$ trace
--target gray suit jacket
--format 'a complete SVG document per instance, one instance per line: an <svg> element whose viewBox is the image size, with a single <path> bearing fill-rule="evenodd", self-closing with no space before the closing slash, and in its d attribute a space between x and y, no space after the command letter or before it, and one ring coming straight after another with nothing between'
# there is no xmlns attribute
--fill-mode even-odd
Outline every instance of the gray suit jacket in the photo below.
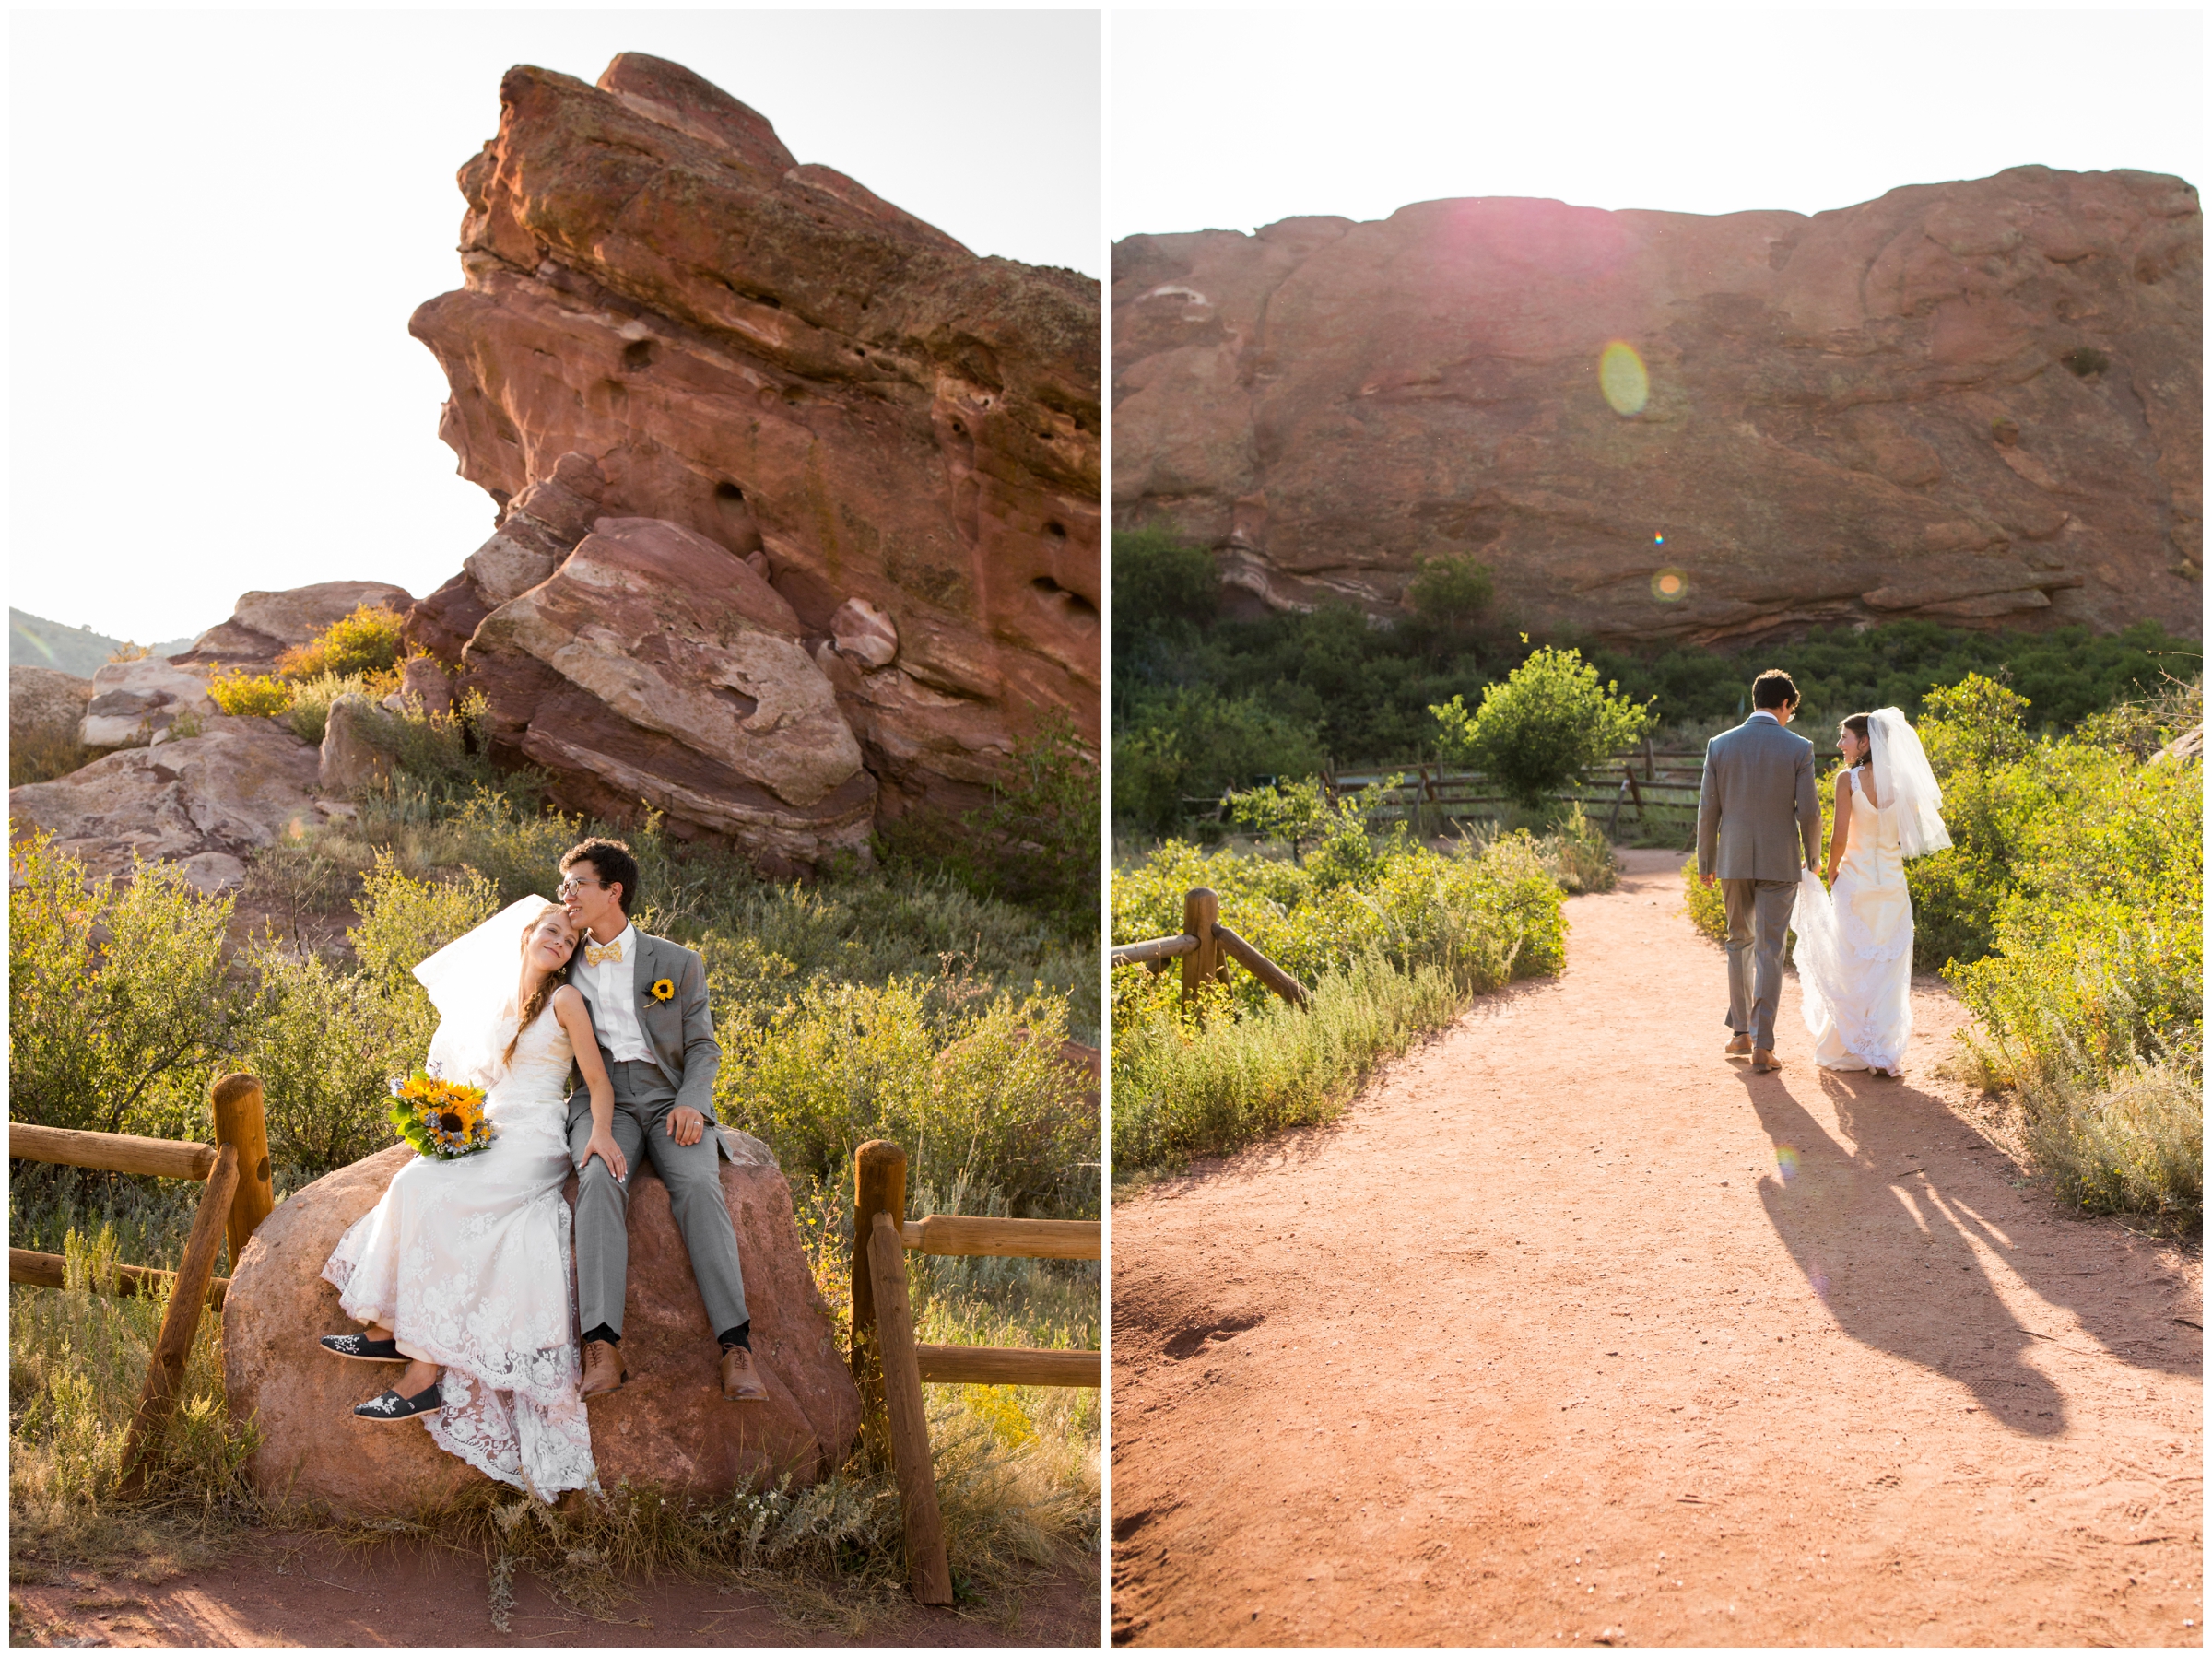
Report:
<svg viewBox="0 0 2212 1657"><path fill-rule="evenodd" d="M1821 820L1816 783L1813 744L1768 719L1755 717L1709 741L1700 790L1697 840L1698 868L1719 878L1795 881L1802 870L1818 863Z"/></svg>
<svg viewBox="0 0 2212 1657"><path fill-rule="evenodd" d="M722 1052L713 1034L705 971L700 955L670 940L641 933L634 976L640 1028L659 1065L677 1092L671 1108L689 1106L710 1122L714 1122L713 1089ZM590 1104L580 1070L571 1067L571 1121ZM653 993L655 984L665 984L670 993L665 999ZM601 1058L611 1066L611 1057L602 1041Z"/></svg>

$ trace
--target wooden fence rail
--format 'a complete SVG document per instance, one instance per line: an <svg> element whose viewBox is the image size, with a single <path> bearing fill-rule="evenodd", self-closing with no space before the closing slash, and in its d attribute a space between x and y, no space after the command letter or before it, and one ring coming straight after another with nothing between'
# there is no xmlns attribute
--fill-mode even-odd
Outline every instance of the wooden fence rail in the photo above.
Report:
<svg viewBox="0 0 2212 1657"><path fill-rule="evenodd" d="M120 1489L126 1498L143 1494L150 1463L163 1440L203 1310L224 1302L229 1281L213 1276L218 1252L228 1240L233 1266L253 1231L274 1208L262 1083L248 1073L220 1077L211 1093L218 1142L213 1146L8 1122L9 1158L206 1182L176 1273L120 1264L111 1283L91 1286L120 1295L169 1294L139 1404L125 1436ZM10 1246L10 1284L52 1287L66 1287L65 1258Z"/></svg>
<svg viewBox="0 0 2212 1657"><path fill-rule="evenodd" d="M914 1222L904 1220L906 1160L899 1146L878 1139L861 1145L854 1153L855 1207L851 1280L853 1290L851 1366L869 1417L886 1419L901 1501L911 1591L923 1604L950 1604L953 1597L922 1389L924 1382L1101 1387L1102 1357L1099 1351L971 1347L918 1343L904 1256L908 1251L945 1256L987 1256L1098 1260L1103 1256L1100 1223L931 1215Z"/></svg>
<svg viewBox="0 0 2212 1657"><path fill-rule="evenodd" d="M1302 1009L1311 999L1303 985L1232 930L1219 923L1218 894L1203 887L1186 893L1183 934L1112 947L1110 957L1112 968L1147 964L1155 972L1163 970L1168 959L1182 960L1182 993L1187 1002L1206 981L1228 981L1224 956L1242 966L1277 996Z"/></svg>

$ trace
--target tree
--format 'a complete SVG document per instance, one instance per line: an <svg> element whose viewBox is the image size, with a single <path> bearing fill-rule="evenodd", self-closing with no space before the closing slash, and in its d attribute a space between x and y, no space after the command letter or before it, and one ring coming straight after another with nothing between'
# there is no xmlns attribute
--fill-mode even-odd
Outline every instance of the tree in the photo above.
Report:
<svg viewBox="0 0 2212 1657"><path fill-rule="evenodd" d="M1649 703L1639 705L1620 697L1618 680L1601 684L1596 668L1583 663L1577 649L1539 648L1503 682L1485 687L1479 708L1469 712L1461 695L1430 710L1441 727L1440 745L1446 758L1471 763L1502 786L1517 803L1535 808L1584 769L1635 743L1654 723Z"/></svg>
<svg viewBox="0 0 2212 1657"><path fill-rule="evenodd" d="M1423 620L1448 630L1460 630L1471 625L1489 605L1495 594L1491 568L1465 555L1421 558L1405 594L1412 608Z"/></svg>
<svg viewBox="0 0 2212 1657"><path fill-rule="evenodd" d="M1262 839L1288 841L1291 848L1294 864L1302 862L1302 846L1321 839L1334 814L1317 778L1309 778L1300 781L1284 782L1228 794L1232 818Z"/></svg>
<svg viewBox="0 0 2212 1657"><path fill-rule="evenodd" d="M1202 627L1212 620L1218 608L1218 586L1214 558L1206 548L1191 544L1166 528L1158 526L1113 535L1112 551L1112 618L1118 644L1180 620Z"/></svg>

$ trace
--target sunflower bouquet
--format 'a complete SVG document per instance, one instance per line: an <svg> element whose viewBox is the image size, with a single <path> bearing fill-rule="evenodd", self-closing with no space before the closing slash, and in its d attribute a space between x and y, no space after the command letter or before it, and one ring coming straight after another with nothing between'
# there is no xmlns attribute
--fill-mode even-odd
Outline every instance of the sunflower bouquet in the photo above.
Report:
<svg viewBox="0 0 2212 1657"><path fill-rule="evenodd" d="M489 1148L497 1130L485 1113L483 1089L418 1071L393 1087L394 1099L387 1114L399 1137L425 1157L451 1160Z"/></svg>

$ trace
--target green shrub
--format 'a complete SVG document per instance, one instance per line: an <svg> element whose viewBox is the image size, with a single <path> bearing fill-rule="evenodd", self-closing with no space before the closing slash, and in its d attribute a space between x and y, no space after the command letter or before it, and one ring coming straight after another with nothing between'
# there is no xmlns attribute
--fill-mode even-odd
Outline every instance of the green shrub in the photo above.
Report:
<svg viewBox="0 0 2212 1657"><path fill-rule="evenodd" d="M46 781L74 773L100 756L78 740L76 726L64 731L41 731L22 741L9 743L10 788Z"/></svg>
<svg viewBox="0 0 2212 1657"><path fill-rule="evenodd" d="M1219 589L1214 557L1207 549L1186 542L1168 529L1153 527L1113 535L1111 565L1113 623L1118 642L1125 631L1132 634L1179 623L1201 625L1212 619L1218 607Z"/></svg>
<svg viewBox="0 0 2212 1657"><path fill-rule="evenodd" d="M362 605L333 624L307 643L286 651L277 660L277 673L288 678L305 681L329 676L346 677L383 674L398 665L405 646L402 632L404 617L388 607Z"/></svg>
<svg viewBox="0 0 2212 1657"><path fill-rule="evenodd" d="M1112 1147L1117 1178L1195 1156L1222 1153L1286 1128L1329 1121L1342 1111L1377 1063L1457 1017L1466 995L1447 973L1431 965L1406 973L1377 952L1319 976L1304 1011L1276 1001L1232 1015L1229 991L1211 992L1194 1009L1180 1005L1177 974L1145 975L1140 968L1116 974L1132 981L1116 989L1112 1076Z"/></svg>
<svg viewBox="0 0 2212 1657"><path fill-rule="evenodd" d="M207 694L224 714L238 717L283 717L293 706L294 687L291 683L274 675L256 675L237 669L215 672L207 681Z"/></svg>
<svg viewBox="0 0 2212 1657"><path fill-rule="evenodd" d="M853 1150L869 1138L888 1138L907 1153L909 1185L986 1187L1002 1193L1016 1212L1068 1212L1098 1200L1099 1122L1058 1052L1065 1035L1064 1006L1047 996L998 994L979 1009L932 1017L926 984L898 978L881 986L817 981L769 1015L762 1024L732 1037L717 1087L718 1116L765 1139L788 1170L827 1181L849 1180Z"/></svg>
<svg viewBox="0 0 2212 1657"><path fill-rule="evenodd" d="M1171 833L1186 815L1185 800L1218 797L1224 790L1265 775L1312 775L1323 769L1325 758L1310 727L1272 709L1258 696L1227 697L1210 687L1172 691L1145 700L1128 720L1117 722L1113 740L1113 811L1117 817L1134 821L1155 834Z"/></svg>
<svg viewBox="0 0 2212 1657"><path fill-rule="evenodd" d="M1461 696L1430 710L1441 728L1441 746L1448 758L1468 761L1503 787L1517 803L1535 807L1588 767L1637 742L1653 723L1650 711L1619 697L1618 682L1602 686L1597 671L1572 650L1538 649L1502 683L1485 687L1480 706L1470 714Z"/></svg>
<svg viewBox="0 0 2212 1657"><path fill-rule="evenodd" d="M1440 627L1453 629L1469 628L1490 605L1496 593L1491 568L1467 556L1426 558L1420 560L1406 590L1406 599L1418 617Z"/></svg>
<svg viewBox="0 0 2212 1657"><path fill-rule="evenodd" d="M137 865L129 882L88 877L81 861L56 849L50 835L32 833L13 847L14 889L9 906L10 1116L46 1126L175 1137L191 1135L206 1114L201 1093L210 1066L244 1013L244 987L226 970L221 947L233 903L195 891L173 864Z"/></svg>

